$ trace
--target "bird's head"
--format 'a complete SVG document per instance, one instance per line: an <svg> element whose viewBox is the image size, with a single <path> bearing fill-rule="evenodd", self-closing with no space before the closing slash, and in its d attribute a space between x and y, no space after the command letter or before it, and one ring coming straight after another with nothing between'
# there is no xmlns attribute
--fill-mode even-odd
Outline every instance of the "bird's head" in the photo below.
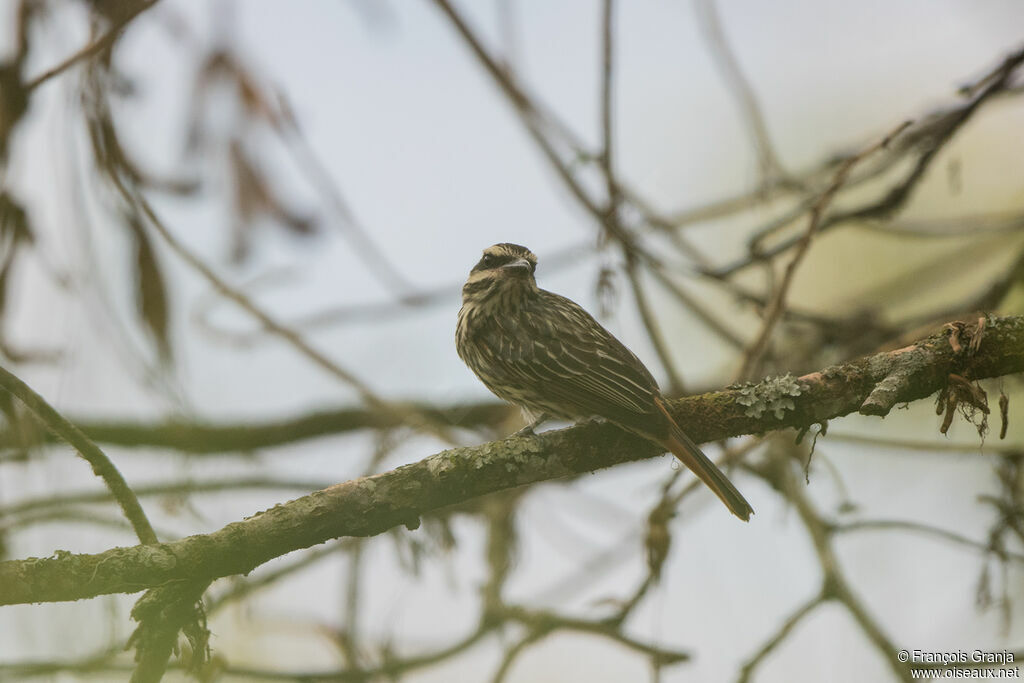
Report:
<svg viewBox="0 0 1024 683"><path fill-rule="evenodd" d="M498 297L493 303L506 300L508 296L535 291L537 287L534 276L538 258L526 247L510 243L499 243L485 249L481 258L473 268L463 289L463 302L482 303L494 297Z"/></svg>

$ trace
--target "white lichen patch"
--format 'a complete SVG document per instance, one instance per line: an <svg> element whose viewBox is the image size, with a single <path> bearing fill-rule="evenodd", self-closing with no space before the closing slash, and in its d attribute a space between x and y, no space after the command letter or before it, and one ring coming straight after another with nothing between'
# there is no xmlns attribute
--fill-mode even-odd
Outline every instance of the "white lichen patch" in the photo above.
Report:
<svg viewBox="0 0 1024 683"><path fill-rule="evenodd" d="M759 418L767 412L772 413L776 419L782 419L786 411L795 409L793 398L802 394L804 387L797 378L790 374L781 377L768 378L755 385L746 385L739 389L739 395L736 399L737 403L748 407L743 411L748 417Z"/></svg>
<svg viewBox="0 0 1024 683"><path fill-rule="evenodd" d="M141 561L146 565L164 570L171 569L177 565L177 558L169 551L158 545L145 545L139 547L138 554Z"/></svg>
<svg viewBox="0 0 1024 683"><path fill-rule="evenodd" d="M521 472L535 470L545 464L546 460L543 456L546 450L538 438L534 437L510 439L483 444L475 447L453 449L439 453L426 459L425 464L427 471L433 477L442 477L460 468L469 467L475 470L480 470L494 466L504 469L509 473Z"/></svg>
<svg viewBox="0 0 1024 683"><path fill-rule="evenodd" d="M473 463L474 468L478 470L486 466L491 464L493 453L492 447L488 444L481 447Z"/></svg>
<svg viewBox="0 0 1024 683"><path fill-rule="evenodd" d="M453 470L457 467L458 454L458 449L447 450L437 454L427 459L426 464L427 469L430 474L435 477L445 474Z"/></svg>

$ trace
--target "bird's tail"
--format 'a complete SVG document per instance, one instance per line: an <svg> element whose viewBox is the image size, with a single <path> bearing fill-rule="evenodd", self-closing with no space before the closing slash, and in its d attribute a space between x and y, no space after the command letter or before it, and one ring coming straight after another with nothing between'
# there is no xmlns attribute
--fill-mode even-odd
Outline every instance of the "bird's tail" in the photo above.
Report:
<svg viewBox="0 0 1024 683"><path fill-rule="evenodd" d="M703 481L722 501L732 513L744 521L748 521L750 516L754 512L751 506L725 475L678 426L662 404L659 400L658 406L665 414L670 425L669 436L660 443L675 455L680 461Z"/></svg>

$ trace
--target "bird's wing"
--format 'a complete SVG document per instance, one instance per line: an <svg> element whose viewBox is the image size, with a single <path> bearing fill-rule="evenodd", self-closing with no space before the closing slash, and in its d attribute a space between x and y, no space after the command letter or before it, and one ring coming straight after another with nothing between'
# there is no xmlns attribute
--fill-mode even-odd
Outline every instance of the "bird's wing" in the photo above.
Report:
<svg viewBox="0 0 1024 683"><path fill-rule="evenodd" d="M514 362L516 372L530 376L540 387L545 397L573 408L577 415L599 415L613 419L656 411L655 397L659 395L657 383L639 359L581 307L569 299L541 290L541 296L534 305L523 311L523 317L514 337L520 340L519 362Z"/></svg>

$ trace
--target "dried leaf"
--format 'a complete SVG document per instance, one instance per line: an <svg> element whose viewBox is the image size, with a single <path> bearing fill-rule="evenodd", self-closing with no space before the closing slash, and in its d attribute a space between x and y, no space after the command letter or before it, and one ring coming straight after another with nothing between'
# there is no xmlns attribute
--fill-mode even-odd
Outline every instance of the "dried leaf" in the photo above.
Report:
<svg viewBox="0 0 1024 683"><path fill-rule="evenodd" d="M659 580L663 565L668 556L672 538L669 523L674 515L674 509L671 502L664 497L652 510L648 516L645 543L648 567L651 577L655 580Z"/></svg>
<svg viewBox="0 0 1024 683"><path fill-rule="evenodd" d="M10 238L17 242L34 243L35 238L30 226L27 214L22 206L7 193L2 193L0 197L0 234Z"/></svg>
<svg viewBox="0 0 1024 683"><path fill-rule="evenodd" d="M948 333L950 346L955 354L958 354L962 352L962 346L960 342L960 334L961 330L960 323L949 323L945 326Z"/></svg>
<svg viewBox="0 0 1024 683"><path fill-rule="evenodd" d="M232 258L237 262L243 261L249 250L250 236L256 220L262 216L274 219L274 224L288 229L291 233L301 236L308 236L316 233L318 226L312 218L302 215L286 206L271 190L272 184L247 154L240 140L232 140L230 148L230 161L234 179L235 199L234 243L232 247Z"/></svg>
<svg viewBox="0 0 1024 683"><path fill-rule="evenodd" d="M945 412L944 418L940 427L940 431L944 436L948 431L952 423L953 418L956 412L957 402L954 392L950 391L948 394L946 399Z"/></svg>
<svg viewBox="0 0 1024 683"><path fill-rule="evenodd" d="M1000 434L999 438L1002 440L1005 439L1009 421L1008 414L1009 398L1001 389L1000 394L999 403L1001 423Z"/></svg>
<svg viewBox="0 0 1024 683"><path fill-rule="evenodd" d="M10 275L13 269L13 265L22 245L34 243L34 234L30 227L27 214L21 205L8 194L3 192L0 196L0 233L7 247L0 263L0 318L2 318L7 309Z"/></svg>
<svg viewBox="0 0 1024 683"><path fill-rule="evenodd" d="M137 306L142 321L153 337L161 361L167 363L172 358L169 334L169 311L167 290L165 280L150 239L136 216L130 216L128 220L135 239L135 270L137 286Z"/></svg>
<svg viewBox="0 0 1024 683"><path fill-rule="evenodd" d="M980 348L984 335L987 320L988 319L984 316L978 318L977 326L972 336L969 346L970 355L975 355Z"/></svg>
<svg viewBox="0 0 1024 683"><path fill-rule="evenodd" d="M20 63L16 62L0 64L0 159L6 159L10 141L10 135L27 110L28 104L28 93L21 81Z"/></svg>
<svg viewBox="0 0 1024 683"><path fill-rule="evenodd" d="M618 293L615 280L616 273L610 266L602 266L599 272L595 285L595 292L599 309L599 317L604 318L611 316L617 305L618 297Z"/></svg>

